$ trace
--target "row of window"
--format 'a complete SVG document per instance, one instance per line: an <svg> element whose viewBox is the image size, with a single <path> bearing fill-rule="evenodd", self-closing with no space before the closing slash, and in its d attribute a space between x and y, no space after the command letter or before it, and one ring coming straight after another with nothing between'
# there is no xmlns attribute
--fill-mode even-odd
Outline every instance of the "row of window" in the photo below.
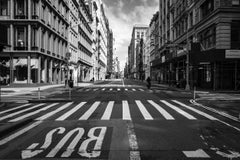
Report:
<svg viewBox="0 0 240 160"><path fill-rule="evenodd" d="M47 26L48 24L50 28L52 26L53 29L62 34L62 36L65 36L66 37L68 31L67 28L67 23L63 20L62 19L62 18L56 15L52 9L43 4L41 10L41 19L43 22L47 22Z"/></svg>

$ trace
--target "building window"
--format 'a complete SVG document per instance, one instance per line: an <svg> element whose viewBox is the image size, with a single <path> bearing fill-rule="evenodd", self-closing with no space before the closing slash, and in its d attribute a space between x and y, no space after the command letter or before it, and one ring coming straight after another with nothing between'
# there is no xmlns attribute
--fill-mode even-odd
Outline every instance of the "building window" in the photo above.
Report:
<svg viewBox="0 0 240 160"><path fill-rule="evenodd" d="M214 0L208 0L206 1L202 4L200 8L201 8L202 16L201 17L202 19L209 15L214 9Z"/></svg>
<svg viewBox="0 0 240 160"><path fill-rule="evenodd" d="M199 34L200 42L200 43L204 49L210 49L215 47L216 45L216 30L215 26L211 27L210 27L206 29Z"/></svg>
<svg viewBox="0 0 240 160"><path fill-rule="evenodd" d="M231 24L231 49L240 49L240 29L239 31L240 25L240 21L233 21Z"/></svg>
<svg viewBox="0 0 240 160"><path fill-rule="evenodd" d="M240 5L240 0L232 0L232 5Z"/></svg>
<svg viewBox="0 0 240 160"><path fill-rule="evenodd" d="M37 33L37 29L34 27L32 27L31 32L31 49L33 50L37 50L38 49L37 45L38 47L37 42L37 35L36 37Z"/></svg>
<svg viewBox="0 0 240 160"><path fill-rule="evenodd" d="M31 1L33 2L31 3L32 5L32 9L31 7L32 11L32 17L33 19L37 19L38 18L37 9L37 3L35 1Z"/></svg>
<svg viewBox="0 0 240 160"><path fill-rule="evenodd" d="M24 26L18 26L20 27L16 27L15 30L15 49L18 50L27 50L27 28Z"/></svg>
<svg viewBox="0 0 240 160"><path fill-rule="evenodd" d="M0 0L0 16L7 16L8 12L7 14L8 6L8 1L6 0Z"/></svg>
<svg viewBox="0 0 240 160"><path fill-rule="evenodd" d="M15 0L15 18L18 19L26 19L27 17L27 6L26 8L27 4L27 1L19 0Z"/></svg>

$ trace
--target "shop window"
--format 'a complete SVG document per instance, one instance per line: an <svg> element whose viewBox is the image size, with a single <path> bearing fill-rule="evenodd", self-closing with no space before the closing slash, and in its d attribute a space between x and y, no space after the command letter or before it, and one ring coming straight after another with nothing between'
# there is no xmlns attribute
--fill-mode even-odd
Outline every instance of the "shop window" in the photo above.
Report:
<svg viewBox="0 0 240 160"><path fill-rule="evenodd" d="M7 16L8 12L8 1L6 0L0 0L0 16Z"/></svg>
<svg viewBox="0 0 240 160"><path fill-rule="evenodd" d="M14 57L13 60L13 67L14 75L13 80L15 83L19 83L19 82L23 83L27 83L27 58L23 57Z"/></svg>
<svg viewBox="0 0 240 160"><path fill-rule="evenodd" d="M0 85L6 85L10 83L10 58L8 57L1 57L0 62Z"/></svg>
<svg viewBox="0 0 240 160"><path fill-rule="evenodd" d="M18 26L20 27L16 27L15 30L15 47L13 47L17 50L27 50L27 28L24 26Z"/></svg>

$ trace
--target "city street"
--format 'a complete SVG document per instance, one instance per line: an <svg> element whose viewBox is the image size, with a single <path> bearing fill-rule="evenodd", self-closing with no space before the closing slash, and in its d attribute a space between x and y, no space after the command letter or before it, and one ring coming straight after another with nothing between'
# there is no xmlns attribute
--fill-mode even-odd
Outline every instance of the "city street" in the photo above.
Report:
<svg viewBox="0 0 240 160"><path fill-rule="evenodd" d="M42 92L44 95L41 100L37 99L36 92L30 92L21 96L26 98L19 103L12 102L0 108L0 160L32 159L36 160L43 159L71 160L78 159L113 160L186 160L190 159L197 160L207 159L215 160L240 159L240 126L239 119L236 118L238 114L233 111L235 119L222 114L217 108L219 101L215 105L215 112L210 110L206 105L213 105L214 101L207 103L207 99L197 101L191 100L193 97L192 92L182 90L172 89L168 87L158 85L154 85L149 89L147 89L145 82L125 79L115 79L75 87L69 90L63 87L50 88ZM29 103L26 101L35 98ZM9 96L5 96L9 100Z"/></svg>

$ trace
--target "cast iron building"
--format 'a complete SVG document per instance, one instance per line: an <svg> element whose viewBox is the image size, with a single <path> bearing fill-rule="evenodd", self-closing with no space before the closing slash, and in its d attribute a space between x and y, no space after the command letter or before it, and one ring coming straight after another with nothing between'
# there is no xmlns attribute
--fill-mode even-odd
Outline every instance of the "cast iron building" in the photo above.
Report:
<svg viewBox="0 0 240 160"><path fill-rule="evenodd" d="M65 73L64 68L66 60L64 55L67 53L68 41L68 25L69 27L68 18L69 10L68 3L64 0L49 1L43 0L36 1L30 0L0 0L1 7L0 11L0 23L7 25L8 43L9 47L4 50L0 55L1 63L6 65L0 67L4 67L4 77L8 78L10 83L60 83L64 81Z"/></svg>
<svg viewBox="0 0 240 160"><path fill-rule="evenodd" d="M93 28L93 46L92 44L94 54L93 63L93 71L94 79L96 80L105 79L107 71L107 44L108 38L107 40L108 34L108 30L107 28L108 20L105 14L104 7L104 6L101 0L87 0L88 4L90 7L90 12L92 16L93 20L92 26Z"/></svg>
<svg viewBox="0 0 240 160"><path fill-rule="evenodd" d="M238 89L239 85L240 55L240 5L239 0L201 0L197 1L191 0L170 0L164 1L160 0L160 5L159 26L161 31L160 34L160 48L161 58L158 60L163 60L159 66L161 67L162 81L169 83L174 83L179 82L179 85L183 87L189 82L190 86L196 85L198 87L216 89Z"/></svg>
<svg viewBox="0 0 240 160"><path fill-rule="evenodd" d="M138 78L137 75L137 44L140 43L140 38L145 39L145 34L148 28L148 26L144 25L136 25L133 27L131 40L130 45L128 51L129 52L128 55L129 56L128 58L130 70L129 76L131 76L128 78Z"/></svg>

